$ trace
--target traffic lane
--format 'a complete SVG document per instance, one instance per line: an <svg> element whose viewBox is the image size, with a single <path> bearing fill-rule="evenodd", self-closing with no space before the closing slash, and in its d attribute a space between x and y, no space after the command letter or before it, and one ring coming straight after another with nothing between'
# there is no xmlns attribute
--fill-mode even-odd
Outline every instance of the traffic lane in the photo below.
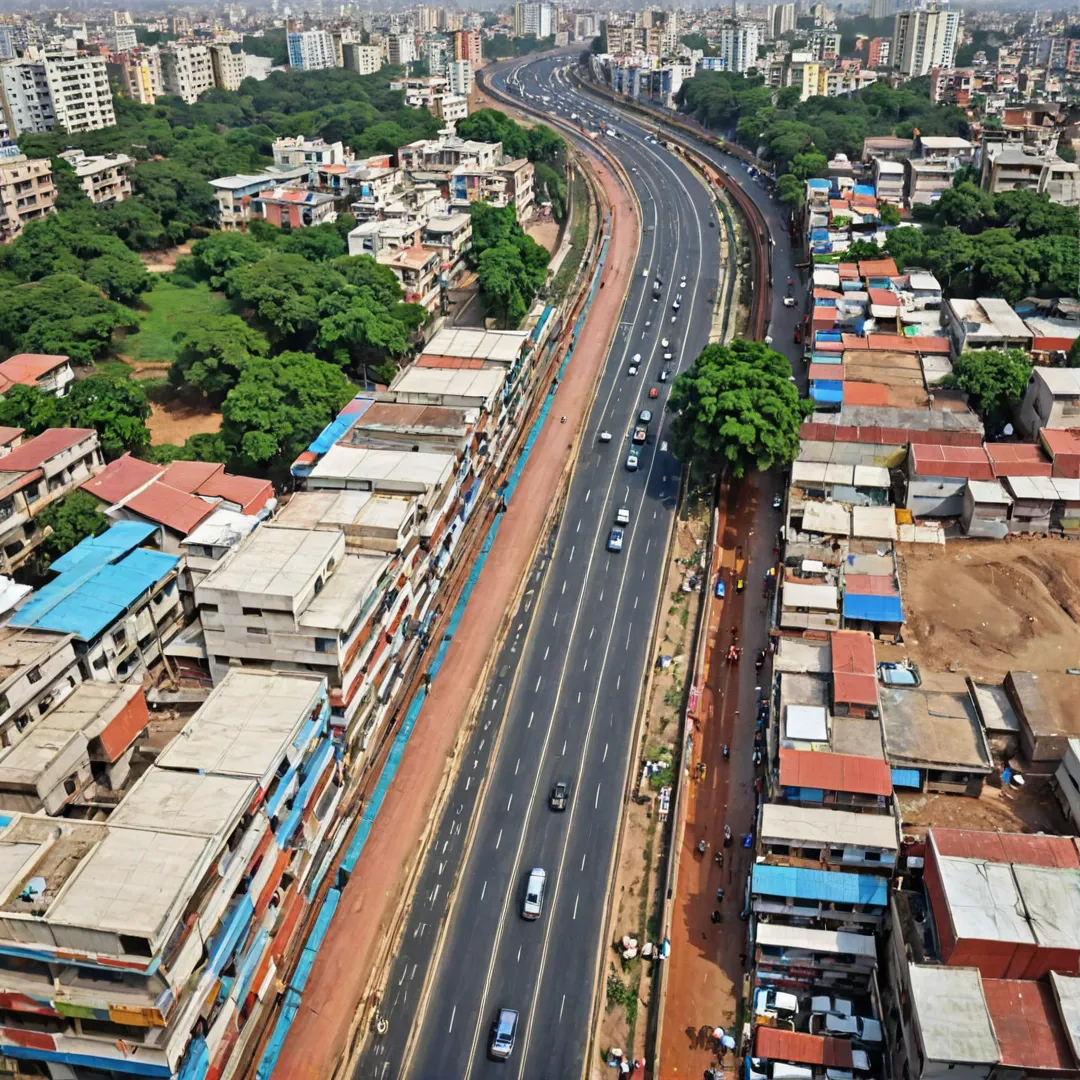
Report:
<svg viewBox="0 0 1080 1080"><path fill-rule="evenodd" d="M543 747L537 748L536 743L541 729L522 717L516 719L524 722L514 723L515 716L508 719L504 743L492 773L489 798L493 808L498 805L502 794L517 786L512 778L508 779L502 773L511 771L522 757L535 762L539 753L542 757ZM463 918L458 919L456 910L439 965L449 972L452 968L444 960L452 955L464 951L467 959L471 947L475 942L488 940L482 932L482 924L490 921L490 913L478 904L474 911L474 919ZM520 831L528 809L519 798L516 812L511 799L512 789L507 797L505 813L491 815L490 822L478 821L474 851L497 850L502 847L502 837L498 830ZM432 1023L425 1026L438 1033L441 1029L439 1012L451 1014L447 1019L446 1034L451 1034L458 1015L464 1012L473 1027L479 1015L479 1008L461 1008L465 1004L460 984L455 995L455 1003L434 1011ZM479 894L486 899L490 895L498 896L500 892L505 896L515 885L509 878L514 872L508 867L507 872L490 883L486 878L479 888ZM573 562L574 545L571 545L571 552L563 568L558 557L559 567L553 566L551 573L559 573L561 568L565 571ZM464 877L459 887L459 894L464 902L468 892L468 882ZM543 606L538 616L538 625L542 625L550 611L550 606ZM446 1069L447 1064L445 1050L440 1048L439 1067ZM528 686L533 673L530 669L524 676L522 685ZM516 731L521 743L517 746L513 746L513 737ZM433 1001L440 1001L444 995L433 993ZM462 937L468 947L463 950L458 941ZM422 1054L418 1061L418 1069L424 1069ZM545 590L545 599L551 595L555 603L553 591ZM538 685L542 685L543 671L537 675ZM451 976L456 980L460 978L460 969ZM564 525L570 518L569 512L564 518ZM468 910L463 902L461 909L463 913ZM538 648L532 651L533 656L539 655ZM560 544L564 531L560 528ZM583 477L583 483L587 483L589 477ZM481 819L489 816L484 812ZM538 665L545 663L541 658ZM548 687L553 681L548 679ZM514 756L519 749L520 755ZM510 906L507 899L506 908ZM467 866L466 875L470 872Z"/></svg>

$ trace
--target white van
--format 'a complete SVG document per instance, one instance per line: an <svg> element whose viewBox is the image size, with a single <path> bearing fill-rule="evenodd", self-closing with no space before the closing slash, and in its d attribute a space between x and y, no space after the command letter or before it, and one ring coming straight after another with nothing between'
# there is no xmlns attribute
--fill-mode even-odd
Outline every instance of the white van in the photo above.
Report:
<svg viewBox="0 0 1080 1080"><path fill-rule="evenodd" d="M546 886L546 872L541 868L534 868L529 872L522 909L522 917L529 920L535 920L541 915L543 906L544 894Z"/></svg>
<svg viewBox="0 0 1080 1080"><path fill-rule="evenodd" d="M883 1042L883 1034L880 1022L875 1019L829 1013L824 1020L824 1031L831 1035L850 1035L854 1041L866 1044L879 1044Z"/></svg>

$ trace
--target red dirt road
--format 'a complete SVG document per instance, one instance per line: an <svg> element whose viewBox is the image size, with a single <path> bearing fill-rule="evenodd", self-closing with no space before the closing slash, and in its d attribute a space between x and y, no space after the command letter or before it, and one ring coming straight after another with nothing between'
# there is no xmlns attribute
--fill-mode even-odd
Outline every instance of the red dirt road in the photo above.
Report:
<svg viewBox="0 0 1080 1080"><path fill-rule="evenodd" d="M756 684L764 685L753 667L757 651L766 644L766 602L762 597L762 580L772 560L776 516L768 507L775 481L760 477L727 483L721 492L719 530L709 587L715 586L717 570L723 570L727 599L712 601L704 674L691 769L700 761L706 762L706 779L690 781L671 929L671 946L657 1075L667 1080L701 1077L706 1068L717 1063L710 1032L718 1024L735 1036L736 1006L745 965L747 925L739 920L753 851L741 848L742 835L751 829L754 806L753 742L756 716ZM738 665L726 662L734 625L738 627L737 643L746 649ZM743 571L747 587L741 595L735 591L736 562L741 556L750 559ZM730 823L733 835L731 847L723 848L723 827ZM715 851L724 851L724 867L715 866ZM718 909L723 921L713 925L710 915ZM730 759L723 761L722 744L729 744ZM700 840L707 842L704 856L697 849ZM716 888L724 888L724 900L717 901ZM735 1058L729 1053L724 1064L732 1067Z"/></svg>
<svg viewBox="0 0 1080 1080"><path fill-rule="evenodd" d="M638 228L634 205L607 167L593 162L612 206L613 220L603 290L599 290L589 311L575 354L558 389L556 414L566 414L568 427L548 422L538 439L438 677L423 708L397 774L341 900L273 1074L274 1080L328 1080L345 1050L351 1024L375 962L381 940L388 933L440 785L442 775L488 656L496 649L499 630L518 583L527 572L537 540L569 458L571 434L579 428L591 403L595 380L620 317L623 295L637 255Z"/></svg>

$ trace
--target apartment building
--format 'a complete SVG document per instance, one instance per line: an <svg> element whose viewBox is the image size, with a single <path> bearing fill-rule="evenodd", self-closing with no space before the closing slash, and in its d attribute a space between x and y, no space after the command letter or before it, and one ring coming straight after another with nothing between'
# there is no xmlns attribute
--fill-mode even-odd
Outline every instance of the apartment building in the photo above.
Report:
<svg viewBox="0 0 1080 1080"><path fill-rule="evenodd" d="M123 153L89 156L79 149L63 151L60 156L71 164L83 190L91 201L98 204L105 204L122 201L132 194L132 185L128 174L135 161Z"/></svg>
<svg viewBox="0 0 1080 1080"><path fill-rule="evenodd" d="M474 68L482 64L482 42L480 30L459 30L454 33L454 59L468 61Z"/></svg>
<svg viewBox="0 0 1080 1080"><path fill-rule="evenodd" d="M766 22L766 33L774 40L781 38L785 33L796 30L796 5L791 3L768 4Z"/></svg>
<svg viewBox="0 0 1080 1080"><path fill-rule="evenodd" d="M960 12L931 6L923 9L901 11L896 13L891 51L892 65L903 77L916 78L927 74L934 68L953 68L960 32Z"/></svg>
<svg viewBox="0 0 1080 1080"><path fill-rule="evenodd" d="M312 675L248 671L232 673L213 693L146 772L124 793L100 802L94 822L12 813L4 819L0 845L9 869L0 953L22 958L0 975L0 994L18 1005L18 1057L25 1068L51 1074L59 1061L96 1074L154 1076L227 1075L265 1026L279 965L305 912L317 857L343 789L330 732L326 683ZM139 720L136 710L121 703L99 709L74 736L116 747ZM71 758L55 760L53 770L61 773ZM78 785L76 770L64 782Z"/></svg>
<svg viewBox="0 0 1080 1080"><path fill-rule="evenodd" d="M55 212L56 192L52 176L51 162L48 158L30 159L21 154L0 159L0 243L7 242L19 236L26 224Z"/></svg>
<svg viewBox="0 0 1080 1080"><path fill-rule="evenodd" d="M446 64L447 90L452 94L468 98L474 86L474 78L473 63L465 59L456 59Z"/></svg>
<svg viewBox="0 0 1080 1080"><path fill-rule="evenodd" d="M724 70L742 73L757 65L757 55L761 34L760 25L755 22L727 20L720 29L719 54Z"/></svg>
<svg viewBox="0 0 1080 1080"><path fill-rule="evenodd" d="M444 127L453 130L457 122L468 117L469 113L468 99L464 96L450 93L435 95L429 107L429 111L438 119L442 121Z"/></svg>
<svg viewBox="0 0 1080 1080"><path fill-rule="evenodd" d="M10 135L16 136L24 132L45 132L59 126L72 133L103 128L116 125L105 57L75 52L42 53L32 46L23 58L0 63L0 102Z"/></svg>
<svg viewBox="0 0 1080 1080"><path fill-rule="evenodd" d="M164 93L179 95L188 104L195 103L201 94L215 87L214 73L209 46L177 43L160 49L160 60Z"/></svg>
<svg viewBox="0 0 1080 1080"><path fill-rule="evenodd" d="M6 625L0 628L0 747L12 747L20 741L24 732L75 689L83 680L74 648L72 635L68 633L29 629L20 629Z"/></svg>
<svg viewBox="0 0 1080 1080"><path fill-rule="evenodd" d="M361 75L375 74L383 65L383 54L380 46L351 43L345 43L342 47L344 68Z"/></svg>
<svg viewBox="0 0 1080 1080"><path fill-rule="evenodd" d="M241 84L246 76L246 58L242 52L233 52L228 45L213 45L209 48L213 80L216 88L231 91L239 90Z"/></svg>
<svg viewBox="0 0 1080 1080"><path fill-rule="evenodd" d="M446 71L448 44L447 39L440 37L427 39L424 48L424 54L427 61L429 70L432 75L445 75Z"/></svg>
<svg viewBox="0 0 1080 1080"><path fill-rule="evenodd" d="M1029 190L1048 195L1049 201L1068 206L1080 206L1080 165L1065 161L1053 153L1046 154L1030 153L1022 149L1002 148L984 151L982 170L982 187L992 194L1013 190Z"/></svg>
<svg viewBox="0 0 1080 1080"><path fill-rule="evenodd" d="M431 314L438 310L441 296L440 279L441 252L419 245L414 245L397 251L380 253L376 258L379 263L388 267L398 279L405 294L405 302L421 304Z"/></svg>
<svg viewBox="0 0 1080 1080"><path fill-rule="evenodd" d="M178 583L178 558L141 545L153 542L159 529L153 525L126 521L117 523L98 536L86 538L49 566L55 577L11 615L9 626L70 633L84 678L108 682L140 680L149 666L161 657L163 648L184 623Z"/></svg>
<svg viewBox="0 0 1080 1080"><path fill-rule="evenodd" d="M69 356L61 354L16 354L0 364L0 397L16 385L34 386L43 393L61 397L65 395L67 388L74 380L74 372Z"/></svg>
<svg viewBox="0 0 1080 1080"><path fill-rule="evenodd" d="M288 168L306 165L313 169L319 166L347 164L353 160L353 155L341 141L329 143L320 138L309 138L302 136L277 138L271 146L275 165L281 168Z"/></svg>
<svg viewBox="0 0 1080 1080"><path fill-rule="evenodd" d="M290 67L303 70L331 68L336 66L336 54L333 37L329 32L322 30L311 30L307 31L290 31L287 38L289 62Z"/></svg>
<svg viewBox="0 0 1080 1080"><path fill-rule="evenodd" d="M411 34L390 34L387 38L387 61L392 66L407 66L417 60L415 44L415 40Z"/></svg>
<svg viewBox="0 0 1080 1080"><path fill-rule="evenodd" d="M68 493L104 466L97 434L93 429L52 428L24 443L0 459L0 572L9 575L24 563L47 535L39 529L35 518L47 506Z"/></svg>
<svg viewBox="0 0 1080 1080"><path fill-rule="evenodd" d="M219 227L225 230L244 229L254 216L253 204L259 193L284 183L305 181L311 173L306 164L284 168L273 168L257 174L239 174L208 181L215 191L219 207L218 219Z"/></svg>
<svg viewBox="0 0 1080 1080"><path fill-rule="evenodd" d="M251 217L260 218L276 226L297 229L335 221L337 217L336 199L333 194L303 190L288 185L260 191L251 201L250 210Z"/></svg>
<svg viewBox="0 0 1080 1080"><path fill-rule="evenodd" d="M162 80L160 53L156 47L139 49L126 52L117 58L120 66L122 88L125 95L140 104L153 105L157 97L165 92Z"/></svg>
<svg viewBox="0 0 1080 1080"><path fill-rule="evenodd" d="M417 140L398 149L397 153L399 166L407 172L451 171L461 165L471 164L485 171L493 170L502 161L502 143L486 143L449 136L431 140Z"/></svg>

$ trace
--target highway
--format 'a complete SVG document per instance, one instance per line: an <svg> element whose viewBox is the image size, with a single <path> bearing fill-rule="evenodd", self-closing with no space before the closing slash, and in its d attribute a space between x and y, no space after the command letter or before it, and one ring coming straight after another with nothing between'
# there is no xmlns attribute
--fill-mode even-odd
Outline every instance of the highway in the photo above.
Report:
<svg viewBox="0 0 1080 1080"><path fill-rule="evenodd" d="M557 533L536 574L534 590L494 677L456 789L433 842L382 1004L390 1030L371 1041L357 1067L356 1077L467 1078L489 1076L561 1079L581 1075L588 1043L599 940L640 691L652 656L647 654L667 538L678 492L679 466L666 447L664 404L671 383L659 381L665 351L672 352L671 374L689 366L708 340L720 265L716 213L708 191L681 160L644 138L643 128L610 115L623 136L609 142L630 176L642 209L643 236L623 314L597 390ZM573 111L562 57L525 63L495 78L542 101L544 94ZM508 1063L494 1063L487 1056L490 1027L501 1007L520 1013L516 1044ZM520 917L525 879L534 865L547 871L542 917L530 923ZM646 407L654 414L636 471L626 467L635 417ZM631 512L621 553L607 551L607 536L623 506ZM565 813L549 810L547 798L555 781L569 781L572 795ZM432 956L442 920L447 919L439 956ZM476 791L487 773L486 787L477 804ZM611 443L599 442L600 431L612 432ZM653 282L660 278L660 297L653 300ZM639 356L637 375L628 372Z"/></svg>

